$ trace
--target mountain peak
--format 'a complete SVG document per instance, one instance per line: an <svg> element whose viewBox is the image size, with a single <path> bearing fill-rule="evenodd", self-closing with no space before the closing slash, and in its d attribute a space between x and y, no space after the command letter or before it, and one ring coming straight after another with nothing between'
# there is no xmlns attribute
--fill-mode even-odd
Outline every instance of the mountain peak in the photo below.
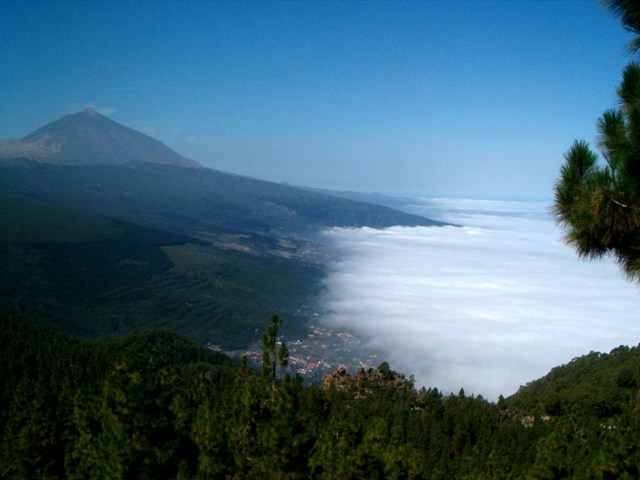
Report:
<svg viewBox="0 0 640 480"><path fill-rule="evenodd" d="M20 140L0 140L0 158L28 157L44 163L75 165L108 164L123 164L136 161L194 167L202 167L199 163L182 156L161 142L142 133L120 124L100 114L92 108L87 108L83 111L65 116L38 129Z"/></svg>

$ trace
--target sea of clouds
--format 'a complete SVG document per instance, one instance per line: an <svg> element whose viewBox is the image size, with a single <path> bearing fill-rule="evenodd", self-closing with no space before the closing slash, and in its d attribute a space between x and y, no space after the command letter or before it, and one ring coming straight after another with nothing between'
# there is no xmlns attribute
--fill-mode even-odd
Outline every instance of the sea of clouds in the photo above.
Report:
<svg viewBox="0 0 640 480"><path fill-rule="evenodd" d="M607 352L620 345L636 346L640 340L640 285L627 281L613 260L583 261L562 240L563 232L549 216L549 202L488 201L451 199L428 199L406 206L406 210L461 226L373 229L332 229L325 234L335 245L340 255L332 266L326 281L322 320L327 326L350 330L398 371L415 375L416 386L434 386L448 394L460 390L494 400L500 395L510 396L521 386L546 374L551 368L593 351Z"/></svg>

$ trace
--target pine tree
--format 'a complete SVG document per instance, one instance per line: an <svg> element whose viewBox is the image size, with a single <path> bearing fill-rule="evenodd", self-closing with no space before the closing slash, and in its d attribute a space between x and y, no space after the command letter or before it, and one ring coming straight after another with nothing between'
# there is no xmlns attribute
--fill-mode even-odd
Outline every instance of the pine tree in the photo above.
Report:
<svg viewBox="0 0 640 480"><path fill-rule="evenodd" d="M559 222L569 229L565 240L575 248L580 256L588 258L597 258L612 252L629 278L640 279L640 64L632 63L626 67L618 93L621 103L620 107L604 113L598 124L599 136L598 144L606 161L606 165L599 165L597 156L584 141L576 141L565 156L566 161L561 170L561 178L555 188L555 202L554 211Z"/></svg>
<svg viewBox="0 0 640 480"><path fill-rule="evenodd" d="M270 379L272 384L272 402L274 399L276 390L277 372L277 367L284 369L287 367L289 354L288 349L285 343L281 342L279 348L277 338L282 321L278 315L274 314L271 318L271 323L267 328L262 339L262 343L264 350L262 360L262 372L264 377Z"/></svg>
<svg viewBox="0 0 640 480"><path fill-rule="evenodd" d="M629 47L630 52L633 53L640 51L640 4L635 0L603 0L604 5L608 7L610 11L620 18L623 24L627 30L635 34L635 38L631 40Z"/></svg>
<svg viewBox="0 0 640 480"><path fill-rule="evenodd" d="M599 135L597 145L604 158L604 164L600 164L597 154L592 151L586 141L576 141L565 155L565 162L561 169L561 176L555 187L555 201L553 210L559 223L569 230L565 240L575 248L581 257L594 259L610 253L614 256L630 279L640 280L640 64L632 63L625 68L622 81L617 91L620 102L619 106L604 113L597 124ZM620 17L625 27L637 35L629 47L632 52L640 51L640 4L635 0L604 0L605 5L615 14Z"/></svg>

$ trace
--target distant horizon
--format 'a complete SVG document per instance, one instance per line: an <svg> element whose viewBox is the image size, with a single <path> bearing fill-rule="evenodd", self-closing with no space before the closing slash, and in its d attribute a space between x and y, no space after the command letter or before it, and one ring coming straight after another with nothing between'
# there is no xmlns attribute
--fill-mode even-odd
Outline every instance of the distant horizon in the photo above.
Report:
<svg viewBox="0 0 640 480"><path fill-rule="evenodd" d="M625 49L630 37L619 21L596 1L567 0L558 2L500 1L312 2L88 2L27 0L0 3L0 61L11 74L0 77L0 138L19 138L54 119L89 107L122 124L156 138L184 156L213 169L291 185L346 191L484 198L537 198L550 196L565 153L576 138L594 143L597 117L615 104L615 91L625 64L630 61Z"/></svg>
<svg viewBox="0 0 640 480"><path fill-rule="evenodd" d="M380 195L399 200L406 199L421 200L439 198L482 200L513 201L542 201L553 202L553 196L531 195L489 195L485 194L453 195L432 195L427 192L415 191L361 191L348 189L344 190L337 190L326 187L319 187L304 185L295 185L288 182L282 182L266 180L285 185L306 189L311 189L332 191L338 193L353 193L365 195ZM251 175L240 174L236 172L220 170L203 164L203 168L219 171L226 174L261 180L261 178ZM69 115L85 112L95 112L108 118L108 116L95 111L91 106L77 112L72 112ZM42 127L43 124L20 138L0 138L0 140L20 140L24 138ZM180 155L182 154L175 150L169 145L165 145ZM46 123L51 123L61 119L58 118ZM150 137L154 138L152 135L144 134Z"/></svg>

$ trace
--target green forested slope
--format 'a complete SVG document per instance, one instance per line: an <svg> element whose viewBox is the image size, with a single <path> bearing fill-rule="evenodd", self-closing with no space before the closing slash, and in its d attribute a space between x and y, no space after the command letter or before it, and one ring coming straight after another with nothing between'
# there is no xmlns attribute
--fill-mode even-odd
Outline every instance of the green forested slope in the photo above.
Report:
<svg viewBox="0 0 640 480"><path fill-rule="evenodd" d="M621 346L608 353L593 352L574 359L566 365L555 367L545 376L520 388L517 393L508 399L509 406L515 409L531 412L535 411L554 416L571 412L578 412L582 415L608 417L620 413L622 406L635 398L640 384L640 347Z"/></svg>
<svg viewBox="0 0 640 480"><path fill-rule="evenodd" d="M4 220L0 233L0 307L5 311L35 317L59 330L86 337L113 337L139 328L162 327L171 328L193 340L223 344L229 348L238 348L258 339L264 319L276 310L291 318L290 333L299 333L304 327L301 310L313 303L322 271L318 266L280 256L257 255L216 247L187 235L169 232L78 210L30 200L0 197L0 217Z"/></svg>
<svg viewBox="0 0 640 480"><path fill-rule="evenodd" d="M262 319L277 311L289 318L288 333L302 335L319 291L326 254L316 240L320 229L335 226L431 225L429 220L375 205L343 199L268 182L207 170L139 162L122 165L52 165L19 158L0 161L0 262L0 308L13 313L37 317L60 330L87 337L112 337L140 328L167 327L200 342L218 343L230 349L241 348L258 339Z"/></svg>
<svg viewBox="0 0 640 480"><path fill-rule="evenodd" d="M550 417L536 416L535 412L517 411L502 400L496 404L461 394L444 396L436 389L413 390L410 381L382 365L375 371L327 380L323 388L303 385L300 379L285 374L272 386L269 368L260 374L221 355L204 350L167 331L148 331L114 341L83 341L55 333L3 315L0 332L0 412L0 478L289 478L350 479L373 478L460 479L638 478L640 425L635 399L618 405L620 413L611 417L584 415L576 411Z"/></svg>
<svg viewBox="0 0 640 480"><path fill-rule="evenodd" d="M239 232L252 235L276 235L278 230L291 234L298 231L307 232L334 226L354 227L365 226L380 228L395 225L430 225L439 224L424 218L369 203L359 202L274 183L219 172L207 169L196 169L139 162L122 165L93 165L75 166L43 164L26 159L0 160L0 194L5 197L30 199L73 208L81 208L88 211L160 228L192 234L196 233Z"/></svg>

